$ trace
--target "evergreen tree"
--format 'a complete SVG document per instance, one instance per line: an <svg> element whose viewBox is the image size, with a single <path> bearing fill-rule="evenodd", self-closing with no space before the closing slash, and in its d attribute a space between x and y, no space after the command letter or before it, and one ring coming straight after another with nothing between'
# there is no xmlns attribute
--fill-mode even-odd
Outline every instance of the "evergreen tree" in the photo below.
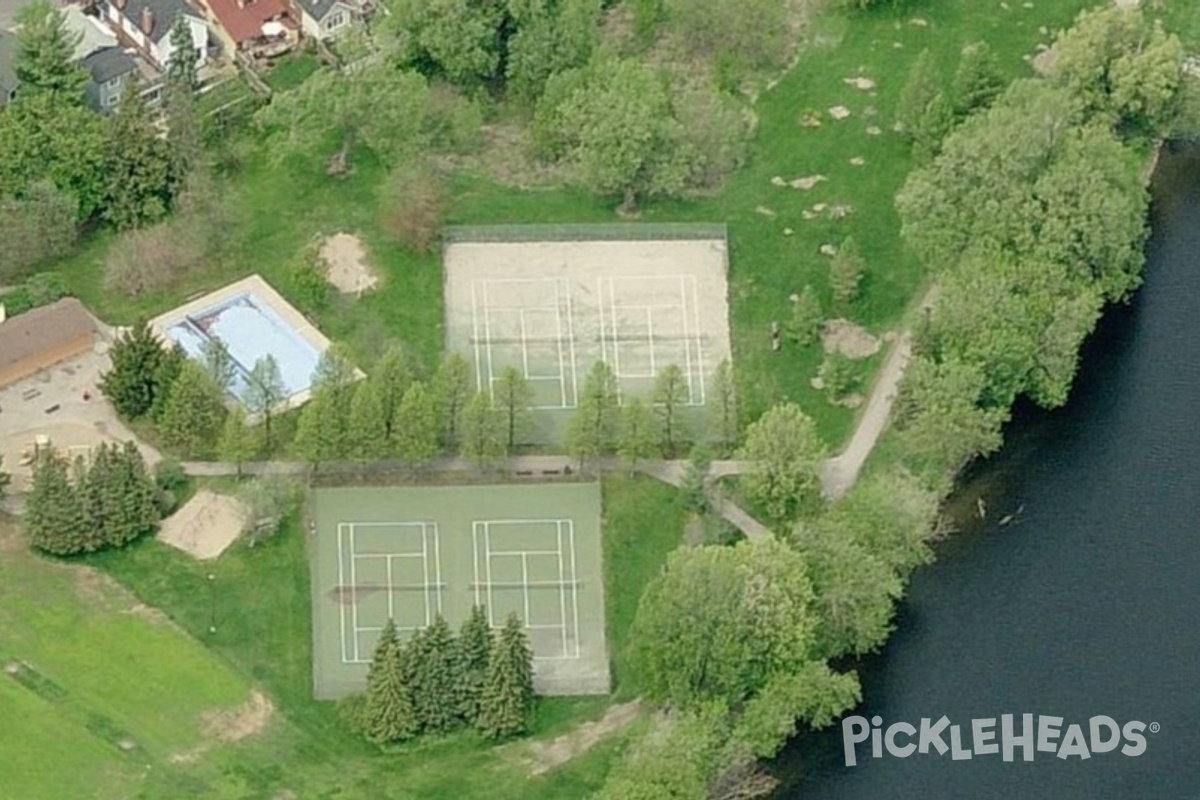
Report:
<svg viewBox="0 0 1200 800"><path fill-rule="evenodd" d="M76 62L75 49L82 35L72 33L66 28L64 16L47 0L38 0L18 11L17 52L13 66L21 85L20 92L22 96L44 93L52 94L55 100L82 107L84 100L84 90L88 80L87 72Z"/></svg>
<svg viewBox="0 0 1200 800"><path fill-rule="evenodd" d="M366 694L362 722L366 737L373 742L380 743L403 741L413 738L420 730L415 711L411 686L405 681L403 661L404 657L394 622L389 619L380 635L368 673Z"/></svg>
<svg viewBox="0 0 1200 800"><path fill-rule="evenodd" d="M138 91L138 81L130 80L125 86L119 107L108 123L107 195L104 212L105 219L119 229L139 227L163 218L170 208L172 183L172 153L166 142L162 139Z"/></svg>
<svg viewBox="0 0 1200 800"><path fill-rule="evenodd" d="M567 438L568 450L578 458L581 465L590 457L597 456L611 451L616 441L619 409L619 399L617 379L608 364L597 360L587 374L577 408L572 413L568 423Z"/></svg>
<svg viewBox="0 0 1200 800"><path fill-rule="evenodd" d="M494 639L485 609L477 605L472 607L470 614L461 627L457 641L456 653L457 659L457 711L461 718L474 727L478 722Z"/></svg>
<svg viewBox="0 0 1200 800"><path fill-rule="evenodd" d="M397 419L398 427L394 434L394 450L397 457L414 467L434 457L439 452L437 443L439 423L437 411L436 398L423 382L417 381L411 384L404 394L397 410Z"/></svg>
<svg viewBox="0 0 1200 800"><path fill-rule="evenodd" d="M119 451L103 442L92 451L90 465L77 458L74 466L73 484L76 490L83 514L87 520L84 550L93 551L114 538L114 526L120 523L120 498L114 483L115 472L114 459L119 457Z"/></svg>
<svg viewBox="0 0 1200 800"><path fill-rule="evenodd" d="M641 398L633 397L620 408L620 430L618 450L619 455L628 462L631 471L635 470L639 461L653 456L658 448L659 434L654 414Z"/></svg>
<svg viewBox="0 0 1200 800"><path fill-rule="evenodd" d="M937 67L931 52L927 48L920 55L914 64L901 91L897 104L896 117L905 134L911 137L924 115L929 104L939 92L939 80Z"/></svg>
<svg viewBox="0 0 1200 800"><path fill-rule="evenodd" d="M199 56L192 37L190 27L185 16L179 15L169 34L172 51L165 75L168 87L178 87L192 92L198 84L197 67Z"/></svg>
<svg viewBox="0 0 1200 800"><path fill-rule="evenodd" d="M961 118L978 109L989 106L1004 90L1006 82L989 47L986 42L978 42L964 47L952 84L951 93L955 114Z"/></svg>
<svg viewBox="0 0 1200 800"><path fill-rule="evenodd" d="M41 451L33 467L31 489L26 502L25 524L32 546L55 555L69 555L86 550L87 518L79 496L70 479L66 462L52 452Z"/></svg>
<svg viewBox="0 0 1200 800"><path fill-rule="evenodd" d="M277 362L273 355L269 354L258 359L253 366L247 379L247 389L244 400L251 413L261 416L264 426L264 438L268 451L272 449L271 428L272 416L277 406L287 398L286 391Z"/></svg>
<svg viewBox="0 0 1200 800"><path fill-rule="evenodd" d="M723 359L714 371L710 386L710 399L706 406L710 419L710 427L719 446L721 455L725 455L731 449L738 439L738 416L736 398L736 389L732 367L728 359Z"/></svg>
<svg viewBox="0 0 1200 800"><path fill-rule="evenodd" d="M212 334L201 343L200 350L204 366L214 382L224 391L229 391L237 377L237 365L231 354L225 342L216 335Z"/></svg>
<svg viewBox="0 0 1200 800"><path fill-rule="evenodd" d="M183 365L190 359L178 344L164 351L155 370L154 377L155 392L154 397L150 410L150 417L156 424L160 422L174 383L183 369Z"/></svg>
<svg viewBox="0 0 1200 800"><path fill-rule="evenodd" d="M311 378L311 383L314 388L325 386L340 391L350 386L357 379L356 370L350 358L346 346L339 342L335 342L330 345L320 356Z"/></svg>
<svg viewBox="0 0 1200 800"><path fill-rule="evenodd" d="M490 660L477 726L481 733L491 738L501 738L516 735L527 731L531 722L534 698L533 685L532 651L528 643L522 622L515 614L511 612L495 643Z"/></svg>
<svg viewBox="0 0 1200 800"><path fill-rule="evenodd" d="M819 299L814 288L807 283L799 295L793 295L792 300L791 317L787 325L787 333L794 342L803 347L810 345L816 341L823 318L824 313Z"/></svg>
<svg viewBox="0 0 1200 800"><path fill-rule="evenodd" d="M218 452L221 459L235 464L239 480L242 476L242 463L254 457L258 450L258 439L255 429L247 426L245 412L240 404L236 404L227 414L218 445Z"/></svg>
<svg viewBox="0 0 1200 800"><path fill-rule="evenodd" d="M689 436L687 429L681 414L681 409L689 401L689 389L686 377L677 364L669 364L661 370L656 378L653 396L655 410L659 420L663 454L667 458L675 458L678 448Z"/></svg>
<svg viewBox="0 0 1200 800"><path fill-rule="evenodd" d="M488 393L478 392L473 395L467 403L463 412L461 444L459 450L460 456L474 460L481 468L506 454L504 442L504 419L502 413L494 407Z"/></svg>
<svg viewBox="0 0 1200 800"><path fill-rule="evenodd" d="M160 385L165 375L160 373L159 368L162 363L171 359L171 351L165 350L147 324L142 322L120 335L110 349L109 354L112 365L111 369L101 375L99 387L120 415L127 419L134 419L149 413L157 398L165 392L165 387Z"/></svg>
<svg viewBox="0 0 1200 800"><path fill-rule="evenodd" d="M938 92L928 105L912 132L913 148L914 154L919 161L927 162L932 160L941 152L942 142L954 127L956 120L954 109L950 99L942 92Z"/></svg>
<svg viewBox="0 0 1200 800"><path fill-rule="evenodd" d="M830 262L830 281L834 302L844 310L857 298L864 268L863 260L856 242L852 237L846 237Z"/></svg>
<svg viewBox="0 0 1200 800"><path fill-rule="evenodd" d="M457 648L455 637L445 619L439 614L429 626L415 639L412 653L413 695L417 718L423 730L430 732L445 732L456 726L459 720L458 711L459 690Z"/></svg>
<svg viewBox="0 0 1200 800"><path fill-rule="evenodd" d="M155 501L156 487L152 477L147 470L142 455L133 441L126 441L121 449L114 446L111 456L112 475L110 481L115 500L113 508L113 519L105 521L105 543L110 546L123 546L143 536L153 534L157 528L159 516Z"/></svg>
<svg viewBox="0 0 1200 800"><path fill-rule="evenodd" d="M454 352L443 360L434 379L434 385L441 412L441 439L446 449L452 451L456 448L460 441L463 413L472 393L469 364L460 353Z"/></svg>
<svg viewBox="0 0 1200 800"><path fill-rule="evenodd" d="M370 461L384 457L388 450L386 413L381 383L374 375L359 383L354 391L350 406L346 436L347 440L347 454L353 458Z"/></svg>
<svg viewBox="0 0 1200 800"><path fill-rule="evenodd" d="M530 422L533 393L525 375L515 367L510 365L503 370L493 386L491 394L494 406L501 411L504 419L506 448L511 454L519 437L523 438L524 432Z"/></svg>
<svg viewBox="0 0 1200 800"><path fill-rule="evenodd" d="M182 366L180 373L171 386L159 424L159 429L166 444L180 448L190 455L210 452L216 443L226 412L224 402L224 393L201 364L188 360Z"/></svg>

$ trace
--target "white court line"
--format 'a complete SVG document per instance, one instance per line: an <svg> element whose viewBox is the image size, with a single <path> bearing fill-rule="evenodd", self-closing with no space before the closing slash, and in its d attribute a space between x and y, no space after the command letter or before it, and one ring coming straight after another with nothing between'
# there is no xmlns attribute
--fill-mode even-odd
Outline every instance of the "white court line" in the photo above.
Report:
<svg viewBox="0 0 1200 800"><path fill-rule="evenodd" d="M488 369L488 390L490 399L495 400L494 393L494 383L495 379L492 348L492 339L490 333L490 305L487 290L488 283L484 282L483 287L484 303L483 310L485 333L487 344L486 348Z"/></svg>
<svg viewBox="0 0 1200 800"><path fill-rule="evenodd" d="M488 608L489 626L495 627L493 612L492 581L491 570L490 524L486 522L484 525L484 538L486 557L486 567Z"/></svg>
<svg viewBox="0 0 1200 800"><path fill-rule="evenodd" d="M523 619L527 625L530 619L529 608L529 586L527 562L527 556L523 553L521 557L522 571L522 582L524 609Z"/></svg>
<svg viewBox="0 0 1200 800"><path fill-rule="evenodd" d="M567 657L580 658L579 634L577 574L574 538L573 520L566 520L568 539L570 549L571 581L575 584L572 588L571 594L573 613L573 633L575 645L574 655ZM564 618L564 627L566 622Z"/></svg>
<svg viewBox="0 0 1200 800"><path fill-rule="evenodd" d="M345 570L343 554L344 524L338 523L337 530L338 584L345 592ZM343 663L348 663L347 653L346 629L345 625L346 617L346 605L343 601L339 608L340 646Z"/></svg>
<svg viewBox="0 0 1200 800"><path fill-rule="evenodd" d="M392 577L392 561L389 557L386 562L386 575L388 587L387 599L388 609L388 618L394 620L395 615L394 612L394 604L395 586Z"/></svg>
<svg viewBox="0 0 1200 800"><path fill-rule="evenodd" d="M360 662L359 643L359 629L357 613L357 589L356 570L355 568L356 560L351 557L350 564L351 582L352 590L354 594L352 606L352 625L354 632L353 662ZM349 537L349 545L350 553L353 555L355 551L354 540L354 526L351 524L348 531Z"/></svg>
<svg viewBox="0 0 1200 800"><path fill-rule="evenodd" d="M479 532L481 523L477 522L472 522L473 552L473 564L475 595L475 606L481 605L480 600L479 561ZM490 608L489 610L489 624L490 622Z"/></svg>
<svg viewBox="0 0 1200 800"><path fill-rule="evenodd" d="M422 536L422 552L425 557L422 559L423 577L425 583L424 598L426 626L431 624L430 610L429 581L429 561L427 556L428 550L427 532L424 524L421 528ZM389 590L391 589L389 580Z"/></svg>
<svg viewBox="0 0 1200 800"><path fill-rule="evenodd" d="M482 392L484 388L482 384L482 370L480 350L481 346L479 331L476 287L477 281L472 281L471 286L472 322L472 337L475 361L476 381L476 392Z"/></svg>
<svg viewBox="0 0 1200 800"><path fill-rule="evenodd" d="M373 553L357 554L352 557L361 560L370 559L384 559L407 558L420 558L425 557L423 553Z"/></svg>
<svg viewBox="0 0 1200 800"><path fill-rule="evenodd" d="M653 307L646 306L647 337L649 346L649 369L652 376L656 376L655 355L654 336L653 313Z"/></svg>
<svg viewBox="0 0 1200 800"><path fill-rule="evenodd" d="M556 341L558 357L560 390L560 403L563 408L567 408L566 383L563 343L563 330L560 306L560 292L561 286L559 281L555 281L555 298L554 307L556 327Z"/></svg>
<svg viewBox="0 0 1200 800"><path fill-rule="evenodd" d="M694 403L694 397L691 352L691 343L689 335L688 307L686 293L686 279L681 275L679 280L680 302L680 308L683 321L684 350L685 358L685 373L688 390L688 397L689 405Z"/></svg>
<svg viewBox="0 0 1200 800"><path fill-rule="evenodd" d="M571 287L567 279L562 279L565 287L567 331L570 359L572 397L567 407L572 408L578 405L578 389L574 331L573 326L573 311Z"/></svg>
<svg viewBox="0 0 1200 800"><path fill-rule="evenodd" d="M565 657L567 653L566 608L566 592L563 555L562 528L561 520L556 527L556 533L558 549L558 563L561 582L559 587L560 603L561 637L562 635L562 653Z"/></svg>
<svg viewBox="0 0 1200 800"><path fill-rule="evenodd" d="M563 521L569 521L564 518L537 518L523 519L506 518L502 519L498 519L478 520L478 522L488 526L517 525L525 525L541 523L554 524Z"/></svg>
<svg viewBox="0 0 1200 800"><path fill-rule="evenodd" d="M703 352L702 339L700 335L701 328L699 321L699 306L695 276L689 276L692 290L692 309L695 321L695 331L693 335L696 351L697 374L700 387L700 399L696 405L706 405L706 400Z"/></svg>
<svg viewBox="0 0 1200 800"><path fill-rule="evenodd" d="M596 279L597 289L597 299L599 315L599 335L601 346L601 360L608 364L607 347L607 341L604 296L603 288L604 282L603 276Z"/></svg>
<svg viewBox="0 0 1200 800"><path fill-rule="evenodd" d="M436 595L438 614L442 613L442 601L443 587L440 570L440 538L438 524L435 522L428 523L433 531L434 553L435 578L438 589Z"/></svg>
<svg viewBox="0 0 1200 800"><path fill-rule="evenodd" d="M524 378L530 379L527 338L525 319L525 309L520 309L518 313L519 317L520 336L522 355L522 363Z"/></svg>
<svg viewBox="0 0 1200 800"><path fill-rule="evenodd" d="M491 555L558 555L558 550L530 550L504 551L494 550Z"/></svg>

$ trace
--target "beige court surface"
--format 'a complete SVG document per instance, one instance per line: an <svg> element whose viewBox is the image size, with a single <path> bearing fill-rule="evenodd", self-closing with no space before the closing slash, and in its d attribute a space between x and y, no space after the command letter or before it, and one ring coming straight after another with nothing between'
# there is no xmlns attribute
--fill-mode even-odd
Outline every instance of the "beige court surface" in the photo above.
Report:
<svg viewBox="0 0 1200 800"><path fill-rule="evenodd" d="M235 498L202 488L181 508L162 522L158 539L202 561L216 558L241 535L246 521L245 507Z"/></svg>
<svg viewBox="0 0 1200 800"><path fill-rule="evenodd" d="M0 389L0 454L3 458L3 469L12 475L11 495L19 495L29 488L33 451L40 435L65 456L83 455L102 442L121 442L135 439L134 434L120 420L98 389L100 375L111 366L103 343L96 349L43 370L33 376ZM162 458L155 450L139 442L138 446L150 466Z"/></svg>
<svg viewBox="0 0 1200 800"><path fill-rule="evenodd" d="M686 405L697 408L706 405L711 378L719 362L730 357L727 284L727 241L710 233L699 238L589 239L554 241L465 241L452 236L444 251L447 349L463 353L472 365L477 389L491 392L504 369L513 365L526 377L533 392L536 425L527 438L531 441L553 441L570 410L576 407L588 371L598 359L607 363L617 377L622 401L635 395L649 401L656 375L670 363L681 367L687 383Z"/></svg>

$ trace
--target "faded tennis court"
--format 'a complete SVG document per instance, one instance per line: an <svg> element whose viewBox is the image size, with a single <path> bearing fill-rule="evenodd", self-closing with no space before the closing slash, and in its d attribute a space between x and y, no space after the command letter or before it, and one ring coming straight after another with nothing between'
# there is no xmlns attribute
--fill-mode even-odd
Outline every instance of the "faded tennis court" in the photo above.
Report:
<svg viewBox="0 0 1200 800"><path fill-rule="evenodd" d="M500 628L511 611L523 620L535 658L535 688L542 694L595 694L609 691L600 544L600 492L596 482L527 486L466 486L314 489L311 496L314 645L314 688L317 698L333 698L361 689L380 632L390 617L405 638L432 623L440 613L456 630L475 604L484 607L493 626Z"/></svg>
<svg viewBox="0 0 1200 800"><path fill-rule="evenodd" d="M310 395L313 373L322 354L329 346L329 340L257 274L215 291L151 320L151 328L163 339L179 345L192 359L203 360L203 347L208 340L218 339L226 345L235 367L235 376L229 391L244 403L249 384L248 378L256 362L270 354L276 359L285 393L284 407L302 404Z"/></svg>
<svg viewBox="0 0 1200 800"><path fill-rule="evenodd" d="M558 439L568 412L577 406L587 372L596 361L605 361L616 375L621 399L636 396L649 400L657 374L667 365L678 365L686 381L686 405L700 407L707 403L708 383L718 364L730 356L727 286L727 247L724 225L673 225L493 226L449 229L444 255L448 350L462 352L473 365L477 390L493 392L504 369L515 366L530 384L537 420L529 440L543 442Z"/></svg>

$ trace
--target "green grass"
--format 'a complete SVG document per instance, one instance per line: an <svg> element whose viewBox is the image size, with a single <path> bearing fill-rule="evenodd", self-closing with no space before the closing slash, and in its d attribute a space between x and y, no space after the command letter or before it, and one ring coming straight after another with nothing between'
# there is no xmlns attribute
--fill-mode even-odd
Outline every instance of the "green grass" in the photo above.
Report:
<svg viewBox="0 0 1200 800"><path fill-rule="evenodd" d="M275 91L285 91L297 87L316 71L320 69L321 63L314 54L306 52L300 52L288 56L278 61L264 76L265 82Z"/></svg>
<svg viewBox="0 0 1200 800"><path fill-rule="evenodd" d="M606 624L613 679L619 697L635 696L639 687L636 672L629 659L630 631L644 586L662 570L668 554L681 544L686 515L678 490L643 475L631 476L613 473L606 476L603 485L603 553L606 594Z"/></svg>

